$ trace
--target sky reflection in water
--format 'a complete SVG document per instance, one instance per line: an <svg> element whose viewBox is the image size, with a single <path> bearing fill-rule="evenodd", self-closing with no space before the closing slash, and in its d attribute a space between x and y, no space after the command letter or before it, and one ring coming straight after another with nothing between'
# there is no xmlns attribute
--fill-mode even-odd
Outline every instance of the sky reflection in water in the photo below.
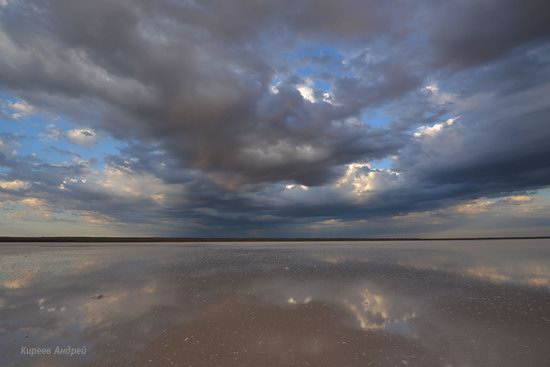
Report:
<svg viewBox="0 0 550 367"><path fill-rule="evenodd" d="M107 245L3 244L0 248L0 366L146 365L215 366L269 365L354 366L534 366L550 364L550 352L546 349L550 336L550 249L548 240L511 241L439 242L220 244ZM54 348L58 346L86 346L86 356L21 356L21 346Z"/></svg>

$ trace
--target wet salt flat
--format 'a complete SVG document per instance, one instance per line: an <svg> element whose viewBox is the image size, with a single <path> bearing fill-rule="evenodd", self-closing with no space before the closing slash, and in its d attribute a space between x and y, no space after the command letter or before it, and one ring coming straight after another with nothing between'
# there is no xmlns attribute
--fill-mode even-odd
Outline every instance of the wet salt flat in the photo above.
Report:
<svg viewBox="0 0 550 367"><path fill-rule="evenodd" d="M497 240L477 241L296 243L126 244L0 244L0 366L447 366L549 366L550 359L550 240ZM78 355L55 353L56 347L81 349ZM30 355L32 349L50 350L50 354Z"/></svg>

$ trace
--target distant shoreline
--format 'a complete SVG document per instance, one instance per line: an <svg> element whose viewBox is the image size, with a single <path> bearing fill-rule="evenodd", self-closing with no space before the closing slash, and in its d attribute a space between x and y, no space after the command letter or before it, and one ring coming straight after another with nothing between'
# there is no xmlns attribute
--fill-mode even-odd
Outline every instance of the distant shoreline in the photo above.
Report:
<svg viewBox="0 0 550 367"><path fill-rule="evenodd" d="M220 237L122 237L25 237L5 237L0 237L0 243L4 242L77 242L102 243L106 242L129 243L136 243L157 242L170 243L183 242L187 243L196 242L314 242L331 242L386 241L451 241L496 240L520 240L543 239L550 239L550 236L510 237L465 237L447 238L443 237L439 238L409 238L385 237L377 238L373 237L367 238L306 238L302 237L294 238L285 238L281 237L271 238L244 238L230 237L226 238Z"/></svg>

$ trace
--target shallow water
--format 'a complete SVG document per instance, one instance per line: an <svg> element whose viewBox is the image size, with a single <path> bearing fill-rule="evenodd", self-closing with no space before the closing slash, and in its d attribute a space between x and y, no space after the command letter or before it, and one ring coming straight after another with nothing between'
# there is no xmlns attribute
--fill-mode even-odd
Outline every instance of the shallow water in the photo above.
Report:
<svg viewBox="0 0 550 367"><path fill-rule="evenodd" d="M491 241L361 242L322 243L108 244L0 244L0 366L390 366L550 366L550 240L496 240ZM70 355L55 353L57 347L81 348L80 354ZM30 356L33 347L52 354Z"/></svg>

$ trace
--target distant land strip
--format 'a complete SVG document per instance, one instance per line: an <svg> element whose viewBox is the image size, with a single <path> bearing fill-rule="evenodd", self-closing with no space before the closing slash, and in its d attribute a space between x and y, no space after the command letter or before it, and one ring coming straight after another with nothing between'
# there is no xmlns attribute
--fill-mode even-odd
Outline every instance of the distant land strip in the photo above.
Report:
<svg viewBox="0 0 550 367"><path fill-rule="evenodd" d="M170 242L174 243L179 242L274 242L317 242L372 241L442 241L475 240L519 240L542 239L550 239L550 236L499 237L460 237L448 238L444 237L438 238L405 238L393 237L343 238L338 238L324 237L320 238L308 237L276 237L270 238L264 237L260 238L218 237L68 237L16 237L0 236L0 242L99 242L116 242L120 243L124 242L133 243L156 242Z"/></svg>

